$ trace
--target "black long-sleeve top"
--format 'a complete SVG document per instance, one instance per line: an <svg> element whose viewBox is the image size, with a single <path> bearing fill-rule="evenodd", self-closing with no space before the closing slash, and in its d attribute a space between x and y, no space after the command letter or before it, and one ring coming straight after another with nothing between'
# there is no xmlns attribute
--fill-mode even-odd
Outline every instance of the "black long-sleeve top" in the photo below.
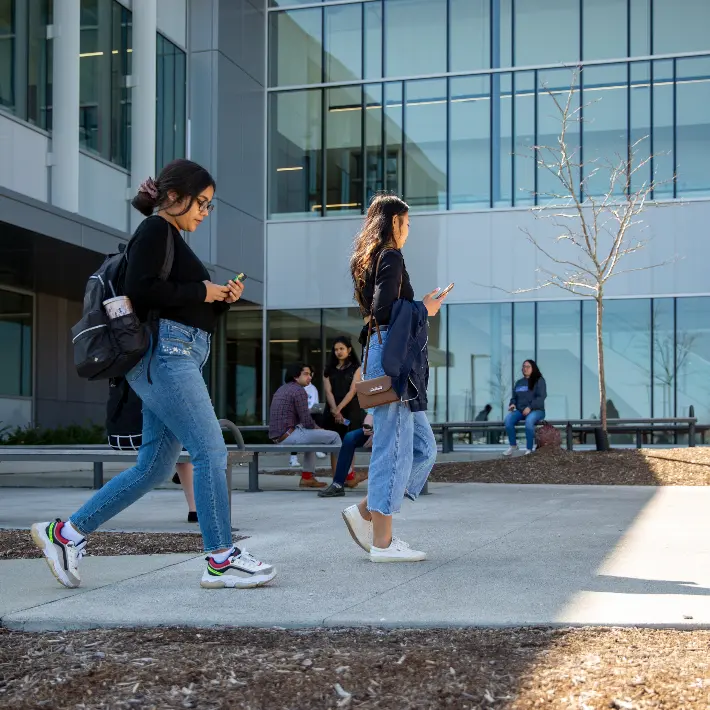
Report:
<svg viewBox="0 0 710 710"><path fill-rule="evenodd" d="M158 310L161 318L169 319L211 333L214 329L217 317L229 309L229 304L223 302L205 303L206 287L203 282L210 279L209 273L201 261L181 236L178 230L161 217L154 215L143 221L137 229L129 247L125 286L126 295L130 298L138 317L144 321L151 310ZM165 261L167 238L172 238L174 245L174 261L169 277L164 282L158 277Z"/></svg>
<svg viewBox="0 0 710 710"><path fill-rule="evenodd" d="M400 297L409 301L414 301L414 293L401 251L397 249L388 249L384 251L375 279L378 256L374 259L371 269L366 278L361 294L363 303L367 304L367 309L363 309L363 316L370 315L369 304L373 304L374 295L374 308L373 313L378 324L385 325L390 323L392 305Z"/></svg>

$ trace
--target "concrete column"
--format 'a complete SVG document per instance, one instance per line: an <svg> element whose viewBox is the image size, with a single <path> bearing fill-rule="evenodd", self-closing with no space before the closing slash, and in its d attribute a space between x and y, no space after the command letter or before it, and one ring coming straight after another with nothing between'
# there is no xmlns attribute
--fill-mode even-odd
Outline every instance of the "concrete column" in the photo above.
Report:
<svg viewBox="0 0 710 710"><path fill-rule="evenodd" d="M156 104L157 0L142 0L133 3L132 31L132 67L131 150L131 188L134 195L143 180L150 176L155 178L156 126ZM131 210L131 225L134 229L142 218L135 210Z"/></svg>
<svg viewBox="0 0 710 710"><path fill-rule="evenodd" d="M54 0L53 59L52 149L53 158L51 172L52 204L71 212L79 213L79 134L80 68L80 0Z"/></svg>

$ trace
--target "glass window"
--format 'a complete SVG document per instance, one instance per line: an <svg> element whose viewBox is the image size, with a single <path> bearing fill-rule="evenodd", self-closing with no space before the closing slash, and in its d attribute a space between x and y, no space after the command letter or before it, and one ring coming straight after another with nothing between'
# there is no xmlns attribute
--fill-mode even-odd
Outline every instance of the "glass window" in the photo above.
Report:
<svg viewBox="0 0 710 710"><path fill-rule="evenodd" d="M707 169L710 162L710 115L708 111L710 104L710 58L698 58L696 59L678 59L676 65L677 82L676 97L677 104L676 109L676 157L677 191L678 196L701 195L710 193L710 176Z"/></svg>
<svg viewBox="0 0 710 710"><path fill-rule="evenodd" d="M653 79L652 93L653 111L652 142L653 164L653 173L656 184L654 191L654 197L668 197L673 195L674 185L674 165L673 144L674 124L673 120L674 98L673 75L673 61L656 61L652 63Z"/></svg>
<svg viewBox="0 0 710 710"><path fill-rule="evenodd" d="M382 88L382 84L364 85L365 125L365 138L364 142L365 150L365 177L366 185L365 204L369 205L371 198L378 192L384 190L384 183L383 140L384 136Z"/></svg>
<svg viewBox="0 0 710 710"><path fill-rule="evenodd" d="M321 89L270 94L269 106L269 211L271 216L319 215L322 203L321 119Z"/></svg>
<svg viewBox="0 0 710 710"><path fill-rule="evenodd" d="M450 152L450 171L451 207L455 209L462 207L490 205L490 76L475 76L450 79L451 95L450 120L451 139Z"/></svg>
<svg viewBox="0 0 710 710"><path fill-rule="evenodd" d="M607 417L612 418L650 418L651 408L650 404L652 383L650 375L651 351L651 299L607 300L604 304L603 329L604 352L607 398ZM596 303L592 300L584 300L583 305L583 352L584 366L583 389L583 414L587 416L598 416L599 400L596 337Z"/></svg>
<svg viewBox="0 0 710 710"><path fill-rule="evenodd" d="M15 45L15 0L0 0L0 106L12 109L15 108Z"/></svg>
<svg viewBox="0 0 710 710"><path fill-rule="evenodd" d="M547 397L545 405L546 416L550 419L575 419L581 417L581 301L551 301L537 303L537 363L545 378L547 386Z"/></svg>
<svg viewBox="0 0 710 710"><path fill-rule="evenodd" d="M115 1L113 5L112 50L111 54L112 82L111 137L111 160L130 169L131 90L124 85L123 77L132 74L132 14L124 7ZM160 55L162 37L157 36L157 54ZM156 139L160 141L160 130ZM158 99L158 109L161 103Z"/></svg>
<svg viewBox="0 0 710 710"><path fill-rule="evenodd" d="M515 66L530 66L544 64L576 62L580 57L579 37L580 33L580 3L567 0L547 0L543 3L538 0L515 0L515 31L514 62Z"/></svg>
<svg viewBox="0 0 710 710"><path fill-rule="evenodd" d="M297 362L303 362L313 367L316 371L313 383L322 394L323 390L322 373L323 367L323 349L321 335L321 311L316 309L304 310L268 311L268 336L269 340L268 357L269 368L268 379L268 393L269 406L274 393L284 382L285 371L288 365Z"/></svg>
<svg viewBox="0 0 710 710"><path fill-rule="evenodd" d="M453 421L472 421L488 403L493 407L489 417L490 421L503 419L512 392L511 331L511 303L506 303L452 305L447 307L449 322L449 404L448 420Z"/></svg>
<svg viewBox="0 0 710 710"><path fill-rule="evenodd" d="M178 47L158 34L157 56L156 163L157 170L172 160L185 157L186 129L186 56Z"/></svg>
<svg viewBox="0 0 710 710"><path fill-rule="evenodd" d="M321 83L323 79L322 62L323 39L322 34L322 8L310 8L308 9L270 13L269 18L270 26L269 47L270 86L300 85L316 83Z"/></svg>
<svg viewBox="0 0 710 710"><path fill-rule="evenodd" d="M262 424L262 388L263 316L261 310L245 310L233 308L228 312L227 329L227 418L240 425Z"/></svg>
<svg viewBox="0 0 710 710"><path fill-rule="evenodd" d="M382 27L383 10L382 7L382 0L375 2L367 2L363 4L364 18L364 78L368 79L379 78L383 77L382 66L382 42L383 38Z"/></svg>
<svg viewBox="0 0 710 710"><path fill-rule="evenodd" d="M427 392L428 400L428 415L431 421L436 422L447 421L447 366L449 359L447 347L447 328L448 306L444 305L441 310L439 316L429 320L428 343L429 381Z"/></svg>
<svg viewBox="0 0 710 710"><path fill-rule="evenodd" d="M592 60L621 58L627 56L627 21L628 15L627 6L628 0L586 0L583 4L582 26L583 30L583 59Z"/></svg>
<svg viewBox="0 0 710 710"><path fill-rule="evenodd" d="M362 212L362 155L361 151L362 133L362 90L360 86L350 86L326 90L326 213Z"/></svg>
<svg viewBox="0 0 710 710"><path fill-rule="evenodd" d="M326 82L352 81L362 78L362 20L363 4L358 4L324 7L325 19Z"/></svg>
<svg viewBox="0 0 710 710"><path fill-rule="evenodd" d="M537 166L537 184L538 200L540 204L551 201L557 201L559 196L565 196L569 193L557 175L561 157L558 145L558 140L562 127L562 115L556 103L563 108L568 100L573 76L572 72L566 69L537 72L540 85L538 93L538 132L537 143L540 147L539 160L545 161L545 167ZM572 163L579 163L580 153L580 125L579 120L580 92L577 86L571 99L566 139L566 148ZM578 167L573 167L572 185L578 192L580 179Z"/></svg>
<svg viewBox="0 0 710 710"><path fill-rule="evenodd" d="M635 171L631 178L631 189L636 192L645 183L649 183L651 179L651 161L640 167L651 155L651 101L650 78L650 62L640 62L630 64L630 92L629 103L631 132L630 137L630 142L633 151L632 162Z"/></svg>
<svg viewBox="0 0 710 710"><path fill-rule="evenodd" d="M490 54L490 0L450 0L450 34L449 38L450 46L450 71L464 71L484 69L489 68L491 59Z"/></svg>
<svg viewBox="0 0 710 710"><path fill-rule="evenodd" d="M33 300L31 296L0 290L0 341L3 345L0 349L0 395L30 397L32 393L32 344Z"/></svg>
<svg viewBox="0 0 710 710"><path fill-rule="evenodd" d="M675 343L674 298L653 299L653 417L667 418L676 416L675 411L675 395L676 379L681 361L676 363ZM682 354L682 361L688 357L690 343L684 342L682 346L679 340L678 352ZM685 336L680 340L686 340Z"/></svg>
<svg viewBox="0 0 710 710"><path fill-rule="evenodd" d="M512 196L514 205L529 205L534 203L535 195L535 106L536 102L535 81L535 72L514 72L512 76L514 93L513 124L514 143L513 148L514 153L513 162L514 175Z"/></svg>
<svg viewBox="0 0 710 710"><path fill-rule="evenodd" d="M391 77L415 76L443 72L447 71L447 55L446 0L384 0L385 14L384 18L385 38L385 75Z"/></svg>
<svg viewBox="0 0 710 710"><path fill-rule="evenodd" d="M513 360L512 364L513 374L511 385L519 378L523 362L527 359L536 359L535 326L535 302L530 302L512 303L513 323Z"/></svg>
<svg viewBox="0 0 710 710"><path fill-rule="evenodd" d="M494 74L490 77L492 101L491 128L491 149L492 153L491 170L491 182L492 202L493 206L507 206L512 204L512 198L513 142L513 122L512 77L510 73Z"/></svg>
<svg viewBox="0 0 710 710"><path fill-rule="evenodd" d="M411 81L406 83L405 130L405 199L412 209L445 210L447 205L446 186L447 160L447 103L446 80L437 80Z"/></svg>
<svg viewBox="0 0 710 710"><path fill-rule="evenodd" d="M51 96L52 74L52 42L47 40L47 25L52 24L53 12L53 3L49 0L30 0L27 5L28 19L28 31L29 43L28 47L27 88L27 120L32 123L46 130L51 130ZM0 57L0 67L3 61Z"/></svg>
<svg viewBox="0 0 710 710"><path fill-rule="evenodd" d="M701 423L710 423L710 369L707 365L710 361L710 298L706 297L676 298L676 360L677 382L677 416L688 416L690 405L694 406L696 416Z"/></svg>
<svg viewBox="0 0 710 710"><path fill-rule="evenodd" d="M627 159L627 65L613 64L604 66L592 66L585 68L582 75L583 85L584 118L583 131L583 167L586 192L592 196L607 194L610 189L612 170L611 165L617 167ZM623 194L625 186L626 174L623 170L615 182L613 190L615 195Z"/></svg>
<svg viewBox="0 0 710 710"><path fill-rule="evenodd" d="M708 49L708 29L710 25L710 4L704 0L684 0L678 3L656 0L653 4L653 54L664 54L682 52L704 51Z"/></svg>
<svg viewBox="0 0 710 710"><path fill-rule="evenodd" d="M384 136L385 150L384 181L384 189L399 195L403 193L402 175L403 131L403 91L401 82L384 84Z"/></svg>
<svg viewBox="0 0 710 710"><path fill-rule="evenodd" d="M647 56L651 54L651 13L650 4L653 0L628 0L630 15L630 56Z"/></svg>

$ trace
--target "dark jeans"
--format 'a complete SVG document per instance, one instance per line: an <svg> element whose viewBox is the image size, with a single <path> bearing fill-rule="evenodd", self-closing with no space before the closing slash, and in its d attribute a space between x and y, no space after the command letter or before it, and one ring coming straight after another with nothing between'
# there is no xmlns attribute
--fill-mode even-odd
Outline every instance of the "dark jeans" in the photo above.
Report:
<svg viewBox="0 0 710 710"><path fill-rule="evenodd" d="M338 457L335 474L333 482L343 486L350 471L350 469L356 449L363 446L370 436L365 434L362 428L350 432L345 435Z"/></svg>

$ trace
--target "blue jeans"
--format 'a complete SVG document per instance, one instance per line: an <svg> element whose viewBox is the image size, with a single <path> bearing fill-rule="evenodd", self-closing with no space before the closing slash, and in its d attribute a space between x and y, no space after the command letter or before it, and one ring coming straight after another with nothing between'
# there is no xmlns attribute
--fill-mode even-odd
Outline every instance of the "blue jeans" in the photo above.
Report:
<svg viewBox="0 0 710 710"><path fill-rule="evenodd" d="M516 445L516 434L515 427L521 420L525 420L526 446L527 450L533 450L535 438L535 428L537 423L545 418L545 410L533 410L525 417L520 410L515 410L506 414L505 421L505 428L508 434L509 444L512 446Z"/></svg>
<svg viewBox="0 0 710 710"><path fill-rule="evenodd" d="M341 448L338 457L333 482L343 486L348 475L357 448L362 447L370 436L365 434L362 428L347 433L343 439Z"/></svg>
<svg viewBox="0 0 710 710"><path fill-rule="evenodd" d="M373 412L373 424L374 432L368 482L368 510L387 515L399 512L405 492L410 499L415 500L424 486L436 460L437 451L435 439L425 412L412 412L407 402L397 402L375 408ZM377 336L373 335L368 357L366 379L372 379L384 375L381 362L382 350L388 334L385 330L382 334L383 342L379 343Z"/></svg>
<svg viewBox="0 0 710 710"><path fill-rule="evenodd" d="M102 488L70 518L72 525L83 534L91 533L172 475L184 444L194 464L194 485L196 506L205 552L233 546L226 476L227 452L222 433L201 372L210 351L210 335L199 329L162 319L159 326L158 345L153 354L152 347L126 377L143 402L143 420L142 441L136 465L115 477ZM150 356L152 385L147 379Z"/></svg>

